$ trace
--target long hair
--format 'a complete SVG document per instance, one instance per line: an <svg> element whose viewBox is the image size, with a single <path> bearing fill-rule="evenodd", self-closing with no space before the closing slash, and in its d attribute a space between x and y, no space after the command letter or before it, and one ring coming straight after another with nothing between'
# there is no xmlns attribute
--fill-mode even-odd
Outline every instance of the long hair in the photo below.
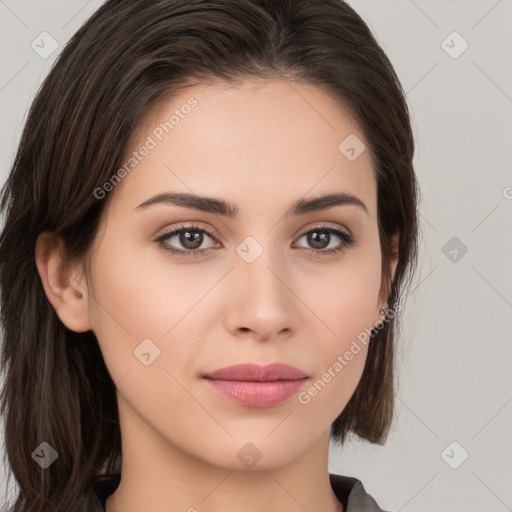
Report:
<svg viewBox="0 0 512 512"><path fill-rule="evenodd" d="M61 237L69 260L86 258L109 198L99 200L93 192L117 172L139 121L158 101L171 96L188 84L222 80L232 82L253 77L277 77L322 86L358 123L369 146L378 189L378 223L383 273L387 286L389 306L397 308L416 265L418 226L417 202L419 193L413 166L414 141L405 95L392 65L362 18L343 0L107 0L66 44L32 103L10 174L1 193L0 206L5 222L0 239L0 296L2 339L0 368L4 375L0 406L5 428L5 454L20 491L10 512L73 512L96 475L111 472L121 455L120 431L115 386L105 365L94 332L75 333L64 326L46 297L35 263L35 245L38 235L47 230ZM400 314L396 314L371 339L362 378L348 404L332 425L331 436L340 444L351 433L373 443L384 443L392 422L394 389L394 345ZM399 232L398 263L393 280L390 272L391 236ZM43 470L37 457L50 461L57 454L49 470Z"/></svg>

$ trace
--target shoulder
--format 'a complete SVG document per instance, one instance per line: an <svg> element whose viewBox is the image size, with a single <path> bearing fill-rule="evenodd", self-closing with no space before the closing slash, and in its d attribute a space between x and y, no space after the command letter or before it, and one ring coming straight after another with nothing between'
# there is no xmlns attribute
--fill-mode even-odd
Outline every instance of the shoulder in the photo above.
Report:
<svg viewBox="0 0 512 512"><path fill-rule="evenodd" d="M330 473L329 475L331 486L338 499L343 503L344 508L344 512L387 512L381 509L373 497L367 493L361 481L357 478Z"/></svg>

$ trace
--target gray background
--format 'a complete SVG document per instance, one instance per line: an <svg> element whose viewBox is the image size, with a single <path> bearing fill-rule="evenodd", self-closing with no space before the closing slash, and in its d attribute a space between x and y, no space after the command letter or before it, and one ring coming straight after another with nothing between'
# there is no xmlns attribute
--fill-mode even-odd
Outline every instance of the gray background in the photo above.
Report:
<svg viewBox="0 0 512 512"><path fill-rule="evenodd" d="M358 477L384 509L408 512L512 511L512 439L510 435L512 420L511 356L512 260L511 214L512 204L512 65L512 0L348 0L355 10L365 19L390 58L407 93L417 144L415 163L422 193L422 240L419 273L405 311L404 326L399 345L400 375L395 426L385 446L381 447L354 441L341 450L332 446L329 471ZM1 114L0 155L0 181L5 181L30 103L64 43L103 2L99 0L0 0L0 106ZM59 48L47 58L42 58L30 45L45 30L58 42ZM0 504L5 502L5 468L0 468ZM470 46L459 56L465 41Z"/></svg>

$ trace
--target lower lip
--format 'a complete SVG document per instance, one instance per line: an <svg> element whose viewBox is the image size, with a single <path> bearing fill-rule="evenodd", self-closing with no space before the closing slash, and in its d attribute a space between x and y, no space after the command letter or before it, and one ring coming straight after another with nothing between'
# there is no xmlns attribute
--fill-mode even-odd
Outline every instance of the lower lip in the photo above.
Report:
<svg viewBox="0 0 512 512"><path fill-rule="evenodd" d="M258 408L263 408L275 406L283 402L298 392L307 379L305 378L298 380L287 380L263 382L239 381L233 381L210 379L204 379L211 388L224 395L231 400L246 406Z"/></svg>

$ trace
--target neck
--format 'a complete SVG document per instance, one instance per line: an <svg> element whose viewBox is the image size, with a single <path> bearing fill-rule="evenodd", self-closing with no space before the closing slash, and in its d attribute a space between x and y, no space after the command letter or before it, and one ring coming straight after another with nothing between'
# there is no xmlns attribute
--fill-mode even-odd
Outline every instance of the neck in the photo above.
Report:
<svg viewBox="0 0 512 512"><path fill-rule="evenodd" d="M251 469L240 470L240 464L222 467L194 455L169 442L152 429L132 410L120 405L121 430L122 434L122 459L121 480L117 490L106 500L106 512L137 512L148 510L155 512L170 512L179 511L238 512L249 509L253 512L276 510L298 511L311 510L322 510L328 512L342 512L342 505L335 496L329 481L328 465L329 433L325 433L303 453L284 465L267 461L263 458Z"/></svg>

